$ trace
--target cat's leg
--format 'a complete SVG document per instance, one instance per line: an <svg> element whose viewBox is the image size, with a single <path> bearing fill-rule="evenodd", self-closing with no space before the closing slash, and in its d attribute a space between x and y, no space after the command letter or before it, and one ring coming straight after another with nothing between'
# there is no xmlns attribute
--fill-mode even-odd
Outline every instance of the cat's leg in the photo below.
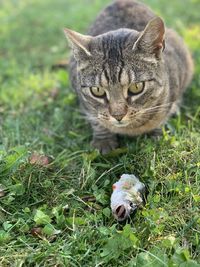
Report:
<svg viewBox="0 0 200 267"><path fill-rule="evenodd" d="M157 141L160 140L163 135L162 127L167 127L167 124L166 123L164 124L159 128L157 128L152 131L148 134L151 138ZM180 101L177 101L172 104L169 117L173 117L173 118L180 115Z"/></svg>
<svg viewBox="0 0 200 267"><path fill-rule="evenodd" d="M162 128L157 128L155 129L148 134L153 140L158 141L160 140L163 135L163 133Z"/></svg>
<svg viewBox="0 0 200 267"><path fill-rule="evenodd" d="M105 154L109 153L112 150L118 147L118 144L116 135L112 133L107 129L103 127L97 123L97 124L92 123L93 133L93 139L91 143L92 146L100 151L100 153Z"/></svg>
<svg viewBox="0 0 200 267"><path fill-rule="evenodd" d="M170 111L171 118L172 116L173 118L179 116L180 114L180 102L174 102Z"/></svg>

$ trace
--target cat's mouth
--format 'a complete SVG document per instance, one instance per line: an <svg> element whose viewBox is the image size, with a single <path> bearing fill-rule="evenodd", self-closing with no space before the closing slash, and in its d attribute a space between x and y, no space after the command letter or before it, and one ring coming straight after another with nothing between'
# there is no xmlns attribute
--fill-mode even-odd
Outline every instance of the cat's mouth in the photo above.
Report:
<svg viewBox="0 0 200 267"><path fill-rule="evenodd" d="M115 121L113 122L114 121L111 122L113 126L121 128L123 127L127 127L129 124L129 122L127 121Z"/></svg>

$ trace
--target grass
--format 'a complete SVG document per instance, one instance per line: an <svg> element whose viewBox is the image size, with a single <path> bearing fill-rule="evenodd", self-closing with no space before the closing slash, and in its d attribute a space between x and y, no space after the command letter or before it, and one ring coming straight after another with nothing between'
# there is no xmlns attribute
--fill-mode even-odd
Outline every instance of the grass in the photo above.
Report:
<svg viewBox="0 0 200 267"><path fill-rule="evenodd" d="M167 129L163 130L163 138L156 142L145 136L134 138L121 137L121 147L105 158L90 148L91 131L79 111L76 97L70 88L67 70L52 70L51 66L70 55L62 30L65 26L83 33L97 12L110 1L68 0L27 0L3 0L0 4L0 117L0 247L0 267L53 266L125 266L129 267L152 266L174 266L187 267L200 266L200 118L199 100L200 96L200 43L199 0L174 1L169 3L163 0L145 0L156 12L164 18L168 26L175 28L185 39L193 54L195 62L195 75L192 83L185 96L181 115L169 121ZM134 173L147 185L149 192L146 206L142 209L126 224L117 224L110 213L109 204L112 183L116 181L122 173Z"/></svg>

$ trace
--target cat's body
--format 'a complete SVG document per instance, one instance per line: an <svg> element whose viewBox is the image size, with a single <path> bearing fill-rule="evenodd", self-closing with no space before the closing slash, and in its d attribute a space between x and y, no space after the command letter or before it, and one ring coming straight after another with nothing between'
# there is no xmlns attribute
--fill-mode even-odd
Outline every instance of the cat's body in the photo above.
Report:
<svg viewBox="0 0 200 267"><path fill-rule="evenodd" d="M171 114L175 113L180 102L184 91L191 80L193 72L193 63L189 52L180 37L172 30L164 28L163 21L154 14L149 8L142 4L135 1L127 0L118 0L101 12L91 27L87 36L82 35L66 29L66 33L70 40L73 48L74 54L70 64L71 79L72 84L78 95L82 106L92 126L94 132L93 145L105 153L117 146L115 134L120 134L135 135L150 132L162 126L167 120Z"/></svg>

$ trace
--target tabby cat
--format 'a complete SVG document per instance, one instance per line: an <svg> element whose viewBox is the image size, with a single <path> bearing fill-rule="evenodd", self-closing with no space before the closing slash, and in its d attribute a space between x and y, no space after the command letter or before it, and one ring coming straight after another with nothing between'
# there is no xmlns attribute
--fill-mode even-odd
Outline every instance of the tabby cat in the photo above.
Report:
<svg viewBox="0 0 200 267"><path fill-rule="evenodd" d="M87 35L83 35L69 29L65 29L65 33L71 45L73 53L70 63L70 73L72 85L76 91L79 97L81 105L93 129L93 138L92 145L104 154L118 146L116 134L123 134L132 136L141 134L151 132L162 127L170 116L176 112L181 100L183 93L191 80L193 72L193 64L191 56L187 48L180 37L171 29L165 29L163 20L155 15L148 7L141 3L130 0L117 0L103 10L96 19L90 28Z"/></svg>

